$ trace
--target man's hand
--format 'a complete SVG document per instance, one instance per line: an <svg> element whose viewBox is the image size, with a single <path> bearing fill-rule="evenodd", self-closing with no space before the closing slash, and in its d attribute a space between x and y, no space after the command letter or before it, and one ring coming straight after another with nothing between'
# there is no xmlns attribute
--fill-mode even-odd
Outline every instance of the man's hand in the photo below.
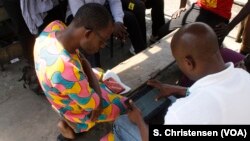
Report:
<svg viewBox="0 0 250 141"><path fill-rule="evenodd" d="M215 26L217 27L214 28L214 32L215 31L217 36L219 40L225 37L226 36L227 36L231 29L229 28L227 24L223 23L221 23Z"/></svg>
<svg viewBox="0 0 250 141"><path fill-rule="evenodd" d="M180 8L180 9L176 11L176 12L172 14L171 18L174 19L178 18L179 16L180 18L181 13L186 11L186 8Z"/></svg>
<svg viewBox="0 0 250 141"><path fill-rule="evenodd" d="M90 120L94 122L96 121L102 112L103 111L102 104L102 98L100 98L100 102L99 105L95 110L91 111L91 115Z"/></svg>
<svg viewBox="0 0 250 141"><path fill-rule="evenodd" d="M126 38L127 40L128 35L127 31L127 27L124 26L123 23L120 22L116 22L114 28L114 36L124 42L125 42Z"/></svg>
<svg viewBox="0 0 250 141"><path fill-rule="evenodd" d="M130 106L128 113L127 112L128 116L128 117L130 120L131 121L136 124L138 125L139 123L143 122L143 118L140 110L136 107L132 101L133 100L129 100L129 108Z"/></svg>
<svg viewBox="0 0 250 141"><path fill-rule="evenodd" d="M147 83L147 84L160 90L160 92L158 96L157 95L156 100L160 100L159 99L168 97L172 95L174 95L185 96L187 88L181 87L182 86L177 86L166 84L164 84L160 82L157 80L149 80Z"/></svg>
<svg viewBox="0 0 250 141"><path fill-rule="evenodd" d="M148 141L149 135L148 131L148 127L144 121L140 110L136 107L132 101L133 100L129 100L129 106L130 108L128 114L128 118L129 118L131 122L135 123L139 129L141 136L142 141Z"/></svg>
<svg viewBox="0 0 250 141"><path fill-rule="evenodd" d="M148 0L141 0L142 3L145 9L146 9L146 1Z"/></svg>

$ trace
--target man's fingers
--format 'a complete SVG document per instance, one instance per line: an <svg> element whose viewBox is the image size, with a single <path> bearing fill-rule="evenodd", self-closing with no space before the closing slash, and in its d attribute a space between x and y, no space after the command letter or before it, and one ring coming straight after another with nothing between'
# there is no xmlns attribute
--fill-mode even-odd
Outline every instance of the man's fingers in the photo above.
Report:
<svg viewBox="0 0 250 141"><path fill-rule="evenodd" d="M117 38L115 39L121 39L119 40L125 41L128 36L127 29L127 27L122 24L124 23L118 22L117 21L116 26L115 34Z"/></svg>
<svg viewBox="0 0 250 141"><path fill-rule="evenodd" d="M133 110L135 107L136 107L132 100L130 98L129 103L129 104Z"/></svg>
<svg viewBox="0 0 250 141"><path fill-rule="evenodd" d="M127 28L126 26L123 25L125 24L121 24L122 30L123 28L126 32Z"/></svg>
<svg viewBox="0 0 250 141"><path fill-rule="evenodd" d="M178 12L176 16L177 17L175 18L180 17L180 12Z"/></svg>
<svg viewBox="0 0 250 141"><path fill-rule="evenodd" d="M171 18L174 19L178 18L177 17L177 13L173 13L175 14L172 14Z"/></svg>
<svg viewBox="0 0 250 141"><path fill-rule="evenodd" d="M125 26L121 23L119 23L118 26L119 30L124 33L127 32L127 27Z"/></svg>
<svg viewBox="0 0 250 141"><path fill-rule="evenodd" d="M92 121L96 121L102 112L102 110L95 110L93 111L92 111L90 119Z"/></svg>
<svg viewBox="0 0 250 141"><path fill-rule="evenodd" d="M116 40L119 39L121 40L123 37L123 33L122 32L118 32L115 34L115 38Z"/></svg>
<svg viewBox="0 0 250 141"><path fill-rule="evenodd" d="M161 97L162 96L158 95L155 97L155 101L158 101Z"/></svg>
<svg viewBox="0 0 250 141"><path fill-rule="evenodd" d="M160 89L161 85L161 83L159 81L155 80L150 80L146 83L149 85L156 88Z"/></svg>
<svg viewBox="0 0 250 141"><path fill-rule="evenodd" d="M132 109L129 109L128 113L130 113L136 111L141 112L139 108L135 105L133 101L131 99L129 100L129 104L131 108Z"/></svg>
<svg viewBox="0 0 250 141"><path fill-rule="evenodd" d="M157 101L164 97L164 95L160 93L160 94L155 97L155 101Z"/></svg>
<svg viewBox="0 0 250 141"><path fill-rule="evenodd" d="M95 121L95 113L96 112L92 111L90 119L91 121Z"/></svg>

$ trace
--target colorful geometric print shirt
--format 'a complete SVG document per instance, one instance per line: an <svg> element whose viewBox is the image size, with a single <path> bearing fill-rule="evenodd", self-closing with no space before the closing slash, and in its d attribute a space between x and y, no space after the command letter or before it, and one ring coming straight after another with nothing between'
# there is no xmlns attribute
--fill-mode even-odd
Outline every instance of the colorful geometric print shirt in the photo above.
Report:
<svg viewBox="0 0 250 141"><path fill-rule="evenodd" d="M76 124L76 132L81 132L89 130L96 123L89 120L91 111L97 108L100 102L100 98L96 92L90 87L86 76L83 71L80 60L76 54L71 54L63 48L62 44L59 42L55 36L56 31L64 30L66 27L62 22L58 21L54 21L48 25L36 40L34 51L34 58L37 76L47 98L54 108L56 108L64 118ZM123 114L126 110L124 102L127 99L117 94L109 93L107 89L104 84L100 83L103 98L102 101L103 112L98 118L98 122L112 121L121 114Z"/></svg>

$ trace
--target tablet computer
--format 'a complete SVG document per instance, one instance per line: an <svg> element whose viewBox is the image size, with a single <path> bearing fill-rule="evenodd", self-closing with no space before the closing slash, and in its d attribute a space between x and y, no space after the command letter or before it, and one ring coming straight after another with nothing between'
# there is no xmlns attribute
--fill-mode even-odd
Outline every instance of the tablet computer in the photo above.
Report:
<svg viewBox="0 0 250 141"><path fill-rule="evenodd" d="M160 100L156 101L155 99L158 94L159 94L159 90L153 87L149 86L146 83L144 86L130 96L126 102L127 104L130 98L131 99L132 99L135 105L141 110L144 120L149 120L155 116L164 109L165 109L169 106L170 102L171 101L167 98L158 99Z"/></svg>

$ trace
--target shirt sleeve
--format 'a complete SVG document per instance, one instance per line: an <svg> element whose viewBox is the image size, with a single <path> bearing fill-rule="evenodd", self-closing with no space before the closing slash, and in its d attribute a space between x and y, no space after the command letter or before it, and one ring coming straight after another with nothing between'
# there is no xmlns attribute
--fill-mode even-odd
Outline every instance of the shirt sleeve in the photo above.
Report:
<svg viewBox="0 0 250 141"><path fill-rule="evenodd" d="M168 111L166 115L165 116L164 121L164 125L166 125L171 124L169 125L174 124L182 124L182 123L179 119L179 118L176 114L176 113L172 111Z"/></svg>
<svg viewBox="0 0 250 141"><path fill-rule="evenodd" d="M83 71L79 69L80 64L77 62L71 63L73 62L67 61L66 61L62 63L64 67L58 66L62 68L61 71L55 72L52 76L52 82L57 90L59 90L61 95L67 96L75 102L75 103L86 111L91 111L97 108L100 103L100 98L98 94L90 87L87 79Z"/></svg>
<svg viewBox="0 0 250 141"><path fill-rule="evenodd" d="M71 11L73 15L74 17L80 7L84 5L84 2L81 0L68 0L68 3Z"/></svg>
<svg viewBox="0 0 250 141"><path fill-rule="evenodd" d="M123 23L124 14L121 2L120 0L109 0L110 9L112 13L112 15L114 19L115 22L119 22Z"/></svg>

